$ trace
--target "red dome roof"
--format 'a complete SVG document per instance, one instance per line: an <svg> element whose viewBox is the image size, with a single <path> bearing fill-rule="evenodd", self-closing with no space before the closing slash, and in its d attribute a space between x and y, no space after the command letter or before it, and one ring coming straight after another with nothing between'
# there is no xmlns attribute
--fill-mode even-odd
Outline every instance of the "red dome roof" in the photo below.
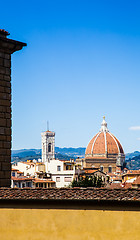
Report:
<svg viewBox="0 0 140 240"><path fill-rule="evenodd" d="M124 156L124 152L122 147L120 143L116 137L112 134L111 134L107 128L107 124L105 120L106 119L103 119L102 126L100 132L93 137L89 143L86 149L85 156L86 157L94 157L98 158L103 157L115 156L119 154L123 154Z"/></svg>

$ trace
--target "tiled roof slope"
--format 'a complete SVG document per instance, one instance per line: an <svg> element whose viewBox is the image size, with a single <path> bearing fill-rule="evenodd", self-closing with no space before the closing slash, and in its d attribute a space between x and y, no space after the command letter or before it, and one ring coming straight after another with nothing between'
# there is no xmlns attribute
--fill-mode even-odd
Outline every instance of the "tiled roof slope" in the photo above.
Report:
<svg viewBox="0 0 140 240"><path fill-rule="evenodd" d="M140 175L132 184L132 185L135 184L140 185Z"/></svg>
<svg viewBox="0 0 140 240"><path fill-rule="evenodd" d="M50 188L46 189L40 188L33 189L29 188L25 188L21 189L17 188L0 188L0 200L52 200L99 200L124 201L140 201L140 190L136 189L115 189L95 188L59 188L61 189L55 188Z"/></svg>

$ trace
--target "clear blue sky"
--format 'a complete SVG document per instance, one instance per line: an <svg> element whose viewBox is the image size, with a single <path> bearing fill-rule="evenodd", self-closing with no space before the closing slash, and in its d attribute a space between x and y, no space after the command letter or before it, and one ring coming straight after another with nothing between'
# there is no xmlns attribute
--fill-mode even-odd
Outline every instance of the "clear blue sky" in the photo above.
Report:
<svg viewBox="0 0 140 240"><path fill-rule="evenodd" d="M140 150L140 2L127 0L109 1L68 0L60 1L47 0L33 1L9 1L1 1L0 27L10 32L10 38L21 41L26 42L28 46L21 51L14 53L12 59L12 90L13 132L13 149L28 148L41 148L41 131L46 131L48 119L50 124L50 130L56 131L56 146L63 147L86 147L89 141L99 130L103 115L105 115L109 130L119 139L123 146L125 152L130 152L136 150Z"/></svg>

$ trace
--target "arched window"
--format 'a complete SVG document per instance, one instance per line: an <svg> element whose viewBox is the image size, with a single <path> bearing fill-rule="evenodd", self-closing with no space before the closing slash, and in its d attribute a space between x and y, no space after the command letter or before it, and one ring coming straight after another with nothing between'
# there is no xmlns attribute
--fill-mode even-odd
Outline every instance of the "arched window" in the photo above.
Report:
<svg viewBox="0 0 140 240"><path fill-rule="evenodd" d="M61 166L57 166L57 171L61 171Z"/></svg>
<svg viewBox="0 0 140 240"><path fill-rule="evenodd" d="M112 173L112 167L110 165L108 168L108 172L111 173Z"/></svg>
<svg viewBox="0 0 140 240"><path fill-rule="evenodd" d="M100 166L100 171L102 171L103 173L104 167L102 166Z"/></svg>
<svg viewBox="0 0 140 240"><path fill-rule="evenodd" d="M48 152L51 152L51 143L49 143L48 146Z"/></svg>

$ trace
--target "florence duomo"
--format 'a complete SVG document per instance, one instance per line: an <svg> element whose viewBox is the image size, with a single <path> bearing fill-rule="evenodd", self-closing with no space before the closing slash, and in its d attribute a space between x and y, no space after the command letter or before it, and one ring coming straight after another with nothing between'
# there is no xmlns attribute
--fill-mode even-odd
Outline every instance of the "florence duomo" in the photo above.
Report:
<svg viewBox="0 0 140 240"><path fill-rule="evenodd" d="M118 138L109 131L105 117L103 117L100 129L98 133L94 135L87 145L84 156L75 158L63 156L63 158L58 158L55 152L56 147L55 144L55 132L48 130L41 133L42 149L42 156L39 161L33 160L29 160L26 162L21 162L13 164L13 168L17 169L23 173L25 168L29 170L26 170L25 178L22 183L20 178L15 179L17 180L12 179L12 187L19 186L17 187L27 186L26 177L29 176L35 178L32 180L30 180L30 186L34 188L39 186L42 187L50 186L53 187L64 187L71 186L72 182L80 176L81 174L85 176L90 175L90 172L93 176L99 175L103 179L103 183L104 187L116 187L118 183L120 187L124 187L124 183L126 186L128 181L129 184L129 179L125 179L124 175L129 172L126 167L125 156L123 148ZM28 165L32 164L34 168L30 169ZM139 172L135 175L139 177Z"/></svg>
<svg viewBox="0 0 140 240"><path fill-rule="evenodd" d="M85 154L85 166L88 167L96 167L100 169L101 171L110 173L112 172L116 172L116 167L118 167L122 170L123 170L125 163L125 156L124 151L118 139L111 133L109 131L107 127L107 122L105 121L105 117L103 117L103 121L102 122L100 131L91 139L86 149Z"/></svg>
<svg viewBox="0 0 140 240"><path fill-rule="evenodd" d="M37 1L1 1L0 54L0 240L42 240L46 239L57 240L140 240L140 113L139 109L140 101L140 1L81 1L69 0L51 1L47 0Z"/></svg>

